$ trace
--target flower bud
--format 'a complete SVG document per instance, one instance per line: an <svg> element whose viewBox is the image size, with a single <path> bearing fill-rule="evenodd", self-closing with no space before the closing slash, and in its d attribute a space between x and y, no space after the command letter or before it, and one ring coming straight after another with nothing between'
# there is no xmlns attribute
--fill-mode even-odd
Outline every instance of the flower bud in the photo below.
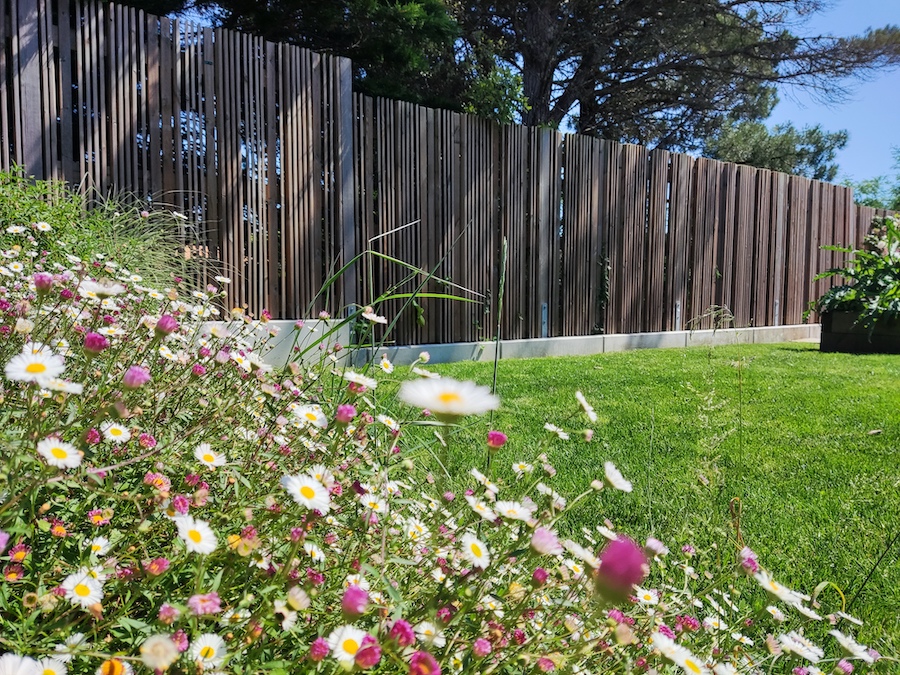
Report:
<svg viewBox="0 0 900 675"><path fill-rule="evenodd" d="M150 375L149 370L137 365L131 365L123 377L123 386L127 389L137 389L150 381Z"/></svg>
<svg viewBox="0 0 900 675"><path fill-rule="evenodd" d="M157 335L161 337L166 336L178 330L179 325L175 318L168 314L162 316L157 322L154 329Z"/></svg>
<svg viewBox="0 0 900 675"><path fill-rule="evenodd" d="M621 535L617 540L610 542L600 555L600 567L597 571L595 578L595 587L599 594L607 600L613 602L621 602L627 599L635 584L639 584L646 577L648 570L647 560L643 551L635 542Z"/></svg>
<svg viewBox="0 0 900 675"><path fill-rule="evenodd" d="M104 336L94 332L90 332L85 335L83 348L86 354L90 356L98 355L110 346L108 339Z"/></svg>

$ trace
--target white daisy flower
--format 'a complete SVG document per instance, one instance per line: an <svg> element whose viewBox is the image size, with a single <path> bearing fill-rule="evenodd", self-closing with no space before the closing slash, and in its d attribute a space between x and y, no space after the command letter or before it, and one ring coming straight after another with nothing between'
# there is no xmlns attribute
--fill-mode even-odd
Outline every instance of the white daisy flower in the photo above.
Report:
<svg viewBox="0 0 900 675"><path fill-rule="evenodd" d="M71 382L58 378L48 378L50 379L40 381L41 386L47 390L60 392L68 394L81 395L83 392L84 387L81 383Z"/></svg>
<svg viewBox="0 0 900 675"><path fill-rule="evenodd" d="M371 494L368 494L361 497L361 502L366 509L378 514L384 513L387 509L387 504L385 500Z"/></svg>
<svg viewBox="0 0 900 675"><path fill-rule="evenodd" d="M398 421L388 416L384 415L377 415L376 419L383 424L393 431L396 432L400 430L400 425Z"/></svg>
<svg viewBox="0 0 900 675"><path fill-rule="evenodd" d="M874 663L874 658L868 652L868 648L856 642L853 637L846 635L835 629L828 632L838 641L844 651L848 654L850 658L860 659L867 663Z"/></svg>
<svg viewBox="0 0 900 675"><path fill-rule="evenodd" d="M299 406L292 412L304 423L318 428L325 429L328 425L328 421L322 409L319 405L312 404Z"/></svg>
<svg viewBox="0 0 900 675"><path fill-rule="evenodd" d="M351 667L354 663L356 655L362 645L362 641L366 636L366 632L350 625L344 625L332 631L326 640L331 651L331 655L341 664L346 667Z"/></svg>
<svg viewBox="0 0 900 675"><path fill-rule="evenodd" d="M65 469L77 468L82 462L83 454L73 445L56 438L51 437L42 440L37 443L37 452L46 460L49 465Z"/></svg>
<svg viewBox="0 0 900 675"><path fill-rule="evenodd" d="M50 657L46 657L38 661L38 666L37 675L67 675L68 670L65 663L57 659ZM0 672L2 672L2 668L0 668Z"/></svg>
<svg viewBox="0 0 900 675"><path fill-rule="evenodd" d="M512 520L517 520L525 522L530 522L533 518L533 510L526 507L522 504L518 502L508 501L498 501L493 506L496 513L505 518Z"/></svg>
<svg viewBox="0 0 900 675"><path fill-rule="evenodd" d="M126 331L116 326L106 326L95 329L98 334L110 337L120 337L125 335Z"/></svg>
<svg viewBox="0 0 900 675"><path fill-rule="evenodd" d="M412 370L413 373L421 377L431 379L440 379L441 377L439 374L419 367L413 367Z"/></svg>
<svg viewBox="0 0 900 675"><path fill-rule="evenodd" d="M813 663L818 663L824 656L824 651L805 637L796 631L780 635L776 638L784 651L792 653L805 659Z"/></svg>
<svg viewBox="0 0 900 675"><path fill-rule="evenodd" d="M310 510L314 510L324 515L330 510L330 498L328 490L321 483L310 476L306 475L290 476L282 476L281 484L292 498L299 504Z"/></svg>
<svg viewBox="0 0 900 675"><path fill-rule="evenodd" d="M13 653L7 653L0 656L0 674L5 675L41 675L41 669L39 663L30 657L20 656Z"/></svg>
<svg viewBox="0 0 900 675"><path fill-rule="evenodd" d="M482 500L479 500L469 494L464 497L472 509L474 511L484 519L489 521L493 521L497 519L497 514L489 507L487 503Z"/></svg>
<svg viewBox="0 0 900 675"><path fill-rule="evenodd" d="M178 530L179 537L183 540L188 551L201 554L208 554L213 552L217 546L217 538L207 522L186 515L178 517L174 521Z"/></svg>
<svg viewBox="0 0 900 675"><path fill-rule="evenodd" d="M303 545L303 548L307 555L316 563L320 563L325 561L325 554L319 546L311 542L306 541Z"/></svg>
<svg viewBox="0 0 900 675"><path fill-rule="evenodd" d="M48 223L44 221L38 221L40 222L33 223L33 227L37 230L43 232L48 232L53 230L52 226Z"/></svg>
<svg viewBox="0 0 900 675"><path fill-rule="evenodd" d="M13 357L5 366L5 374L7 379L13 381L35 382L40 384L45 380L59 377L65 369L64 361L62 357L54 353L47 347L41 345L36 349L26 344L21 353Z"/></svg>
<svg viewBox="0 0 900 675"><path fill-rule="evenodd" d="M477 415L499 408L500 402L498 397L491 393L490 388L468 381L462 382L450 378L422 379L404 381L397 396L408 405L430 410L436 417L455 418L466 415Z"/></svg>
<svg viewBox="0 0 900 675"><path fill-rule="evenodd" d="M218 624L223 627L231 627L243 625L251 616L251 612L249 610L237 608L233 608L226 611L221 617Z"/></svg>
<svg viewBox="0 0 900 675"><path fill-rule="evenodd" d="M314 478L325 486L325 487L330 489L334 484L335 479L333 473L323 465L317 464L309 468L308 473Z"/></svg>
<svg viewBox="0 0 900 675"><path fill-rule="evenodd" d="M554 433L562 440L569 440L569 434L557 426L550 423L545 423L544 429L552 433Z"/></svg>
<svg viewBox="0 0 900 675"><path fill-rule="evenodd" d="M84 633L76 632L67 637L63 643L55 645L53 658L66 663L70 662L75 655L87 648L86 637Z"/></svg>
<svg viewBox="0 0 900 675"><path fill-rule="evenodd" d="M604 481L607 486L627 493L631 492L633 487L631 482L627 481L611 461L604 462Z"/></svg>
<svg viewBox="0 0 900 675"><path fill-rule="evenodd" d="M835 616L839 618L844 619L858 626L863 626L863 621L853 616L841 611L837 611L839 612L835 612Z"/></svg>
<svg viewBox="0 0 900 675"><path fill-rule="evenodd" d="M116 444L122 444L130 440L131 434L128 428L122 425L112 421L107 421L101 425L100 430L106 439Z"/></svg>
<svg viewBox="0 0 900 675"><path fill-rule="evenodd" d="M467 532L461 536L462 551L463 555L474 566L484 570L490 565L490 555L487 546L473 535Z"/></svg>
<svg viewBox="0 0 900 675"><path fill-rule="evenodd" d="M91 554L98 556L106 554L110 548L110 541L105 537L99 536L86 541L87 547Z"/></svg>
<svg viewBox="0 0 900 675"><path fill-rule="evenodd" d="M25 227L20 225L13 225L6 228L6 232L12 234L19 234L25 232Z"/></svg>
<svg viewBox="0 0 900 675"><path fill-rule="evenodd" d="M711 615L703 619L701 623L703 627L709 631L723 631L728 629L728 626L723 623L719 617Z"/></svg>
<svg viewBox="0 0 900 675"><path fill-rule="evenodd" d="M728 663L718 663L713 666L713 673L716 675L739 675L739 671L732 665Z"/></svg>
<svg viewBox="0 0 900 675"><path fill-rule="evenodd" d="M415 518L409 518L406 522L405 531L408 538L413 541L419 541L428 535L429 531L423 522Z"/></svg>
<svg viewBox="0 0 900 675"><path fill-rule="evenodd" d="M582 392L576 390L575 395L577 400L582 407L589 419L592 423L597 421L598 417L593 408L587 401Z"/></svg>
<svg viewBox="0 0 900 675"><path fill-rule="evenodd" d="M446 638L441 630L439 630L435 624L429 621L423 621L414 626L415 633L418 640L429 646L432 646L439 649L445 646L446 642Z"/></svg>
<svg viewBox="0 0 900 675"><path fill-rule="evenodd" d="M512 463L512 468L515 474L520 478L527 474L532 473L534 469L533 465L526 462L520 461Z"/></svg>
<svg viewBox="0 0 900 675"><path fill-rule="evenodd" d="M392 373L394 370L394 366L388 358L386 354L383 354L380 361L379 366L381 370L388 374Z"/></svg>
<svg viewBox="0 0 900 675"><path fill-rule="evenodd" d="M65 592L65 597L74 604L84 608L88 608L102 601L104 594L101 583L91 575L90 570L82 568L66 577L63 581L61 585Z"/></svg>
<svg viewBox="0 0 900 675"><path fill-rule="evenodd" d="M489 611L499 618L503 618L504 614L501 603L497 599L490 595L486 595L480 602L484 609Z"/></svg>
<svg viewBox="0 0 900 675"><path fill-rule="evenodd" d="M126 290L125 286L119 283L109 281L99 282L93 281L89 279L85 279L81 281L78 289L80 294L86 297L101 299L118 295L124 293Z"/></svg>
<svg viewBox="0 0 900 675"><path fill-rule="evenodd" d="M365 387L369 389L375 389L377 386L377 381L374 379L347 369L343 374L343 379L348 381Z"/></svg>
<svg viewBox="0 0 900 675"><path fill-rule="evenodd" d="M634 594L639 603L647 605L655 605L659 603L659 593L654 589L646 589L636 586L634 588Z"/></svg>
<svg viewBox="0 0 900 675"><path fill-rule="evenodd" d="M751 647L754 646L754 641L741 633L737 632L733 632L731 635L733 639L741 644Z"/></svg>
<svg viewBox="0 0 900 675"><path fill-rule="evenodd" d="M227 463L227 458L224 454L212 450L209 443L200 443L195 449L194 454L195 458L201 462L205 466L212 469L223 466Z"/></svg>
<svg viewBox="0 0 900 675"><path fill-rule="evenodd" d="M782 611L778 608L770 605L766 607L766 611L772 616L774 620L780 623L785 621L786 617Z"/></svg>
<svg viewBox="0 0 900 675"><path fill-rule="evenodd" d="M223 639L217 635L212 633L208 633L202 635L193 641L190 650L191 659L200 665L205 670L213 669L222 665L227 657L226 645Z"/></svg>
<svg viewBox="0 0 900 675"><path fill-rule="evenodd" d="M69 355L71 352L70 344L67 340L63 338L57 337L50 340L51 345L60 355L65 356Z"/></svg>
<svg viewBox="0 0 900 675"><path fill-rule="evenodd" d="M682 647L674 653L673 662L683 670L691 675L710 675L711 672L700 659L690 652L687 648Z"/></svg>
<svg viewBox="0 0 900 675"><path fill-rule="evenodd" d="M143 662L150 670L159 671L164 671L177 661L180 656L178 649L170 635L166 634L157 634L149 637L144 641L140 648L141 657Z"/></svg>
<svg viewBox="0 0 900 675"><path fill-rule="evenodd" d="M387 324L387 320L386 317L376 314L372 306L366 306L364 310L361 315L365 319L374 323Z"/></svg>

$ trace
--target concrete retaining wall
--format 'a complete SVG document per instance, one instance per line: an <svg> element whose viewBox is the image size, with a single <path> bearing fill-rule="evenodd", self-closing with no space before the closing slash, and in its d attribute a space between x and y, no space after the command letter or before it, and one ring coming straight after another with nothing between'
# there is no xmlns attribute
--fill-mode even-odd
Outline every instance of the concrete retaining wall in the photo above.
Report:
<svg viewBox="0 0 900 675"><path fill-rule="evenodd" d="M651 348L683 348L692 346L788 342L798 340L819 340L820 324L804 324L791 326L627 334L620 334L512 340L501 340L499 344L500 355L502 359L581 355ZM415 361L423 350L429 353L431 363L446 363L470 360L477 361L493 361L496 347L494 342L401 346L390 346L377 350L376 358L385 352L391 361L398 365L407 365ZM372 349L363 349L355 357L360 363L372 357Z"/></svg>
<svg viewBox="0 0 900 675"><path fill-rule="evenodd" d="M796 340L818 340L820 336L820 324L790 325L792 326L604 335L526 339L520 340L500 340L500 358L507 359L583 355L651 348L684 348L693 346L788 342ZM303 360L316 362L320 357L320 350L314 346L319 343L350 345L349 326L346 324L324 338L339 322L314 320L305 321L303 327L298 329L293 321L274 320L257 329L257 340L267 338L269 327L280 329L277 337L269 339L270 350L264 354L264 361L274 366L284 365L297 347L302 351L311 345ZM412 364L424 350L430 354L430 363L448 363L462 361L493 361L496 347L496 342L472 343L429 344L406 346L388 346L377 350L361 349L354 354L354 363L360 364L383 353L396 365ZM348 355L348 350L338 355Z"/></svg>

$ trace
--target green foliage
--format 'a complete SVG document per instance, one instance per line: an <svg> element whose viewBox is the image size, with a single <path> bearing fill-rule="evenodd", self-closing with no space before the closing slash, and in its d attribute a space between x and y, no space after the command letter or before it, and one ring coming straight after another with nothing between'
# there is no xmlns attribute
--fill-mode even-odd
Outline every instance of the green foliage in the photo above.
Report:
<svg viewBox="0 0 900 675"><path fill-rule="evenodd" d="M189 277L194 270L194 264L185 258L185 245L189 240L185 235L185 220L171 211L157 207L145 207L127 198L92 199L70 189L61 181L32 180L20 168L0 173L0 241L4 247L11 246L21 238L3 232L8 228L24 227L35 244L49 251L65 250L68 254L88 259L98 256L117 259L126 268L142 270L149 283L171 283L173 276ZM32 226L39 222L46 223L51 229L40 230Z"/></svg>
<svg viewBox="0 0 900 675"><path fill-rule="evenodd" d="M900 211L900 148L893 148L895 174L891 176L878 176L873 178L856 181L849 179L842 181L844 185L853 188L855 202L862 205L882 209Z"/></svg>
<svg viewBox="0 0 900 675"><path fill-rule="evenodd" d="M894 217L875 218L871 232L866 236L863 249L832 247L824 248L848 253L853 256L844 267L831 269L816 276L816 280L838 276L850 282L833 287L814 303L815 310L820 313L838 311L857 312L861 325L870 327L880 320L890 320L900 317L900 220Z"/></svg>
<svg viewBox="0 0 900 675"><path fill-rule="evenodd" d="M705 143L704 155L715 159L798 175L817 180L832 181L838 173L838 165L834 162L836 152L846 146L848 135L846 131L826 132L818 125L797 130L791 123L778 125L770 130L762 122L746 121L725 126Z"/></svg>
<svg viewBox="0 0 900 675"><path fill-rule="evenodd" d="M521 117L526 125L560 127L577 107L576 127L581 132L609 139L672 149L696 150L723 125L766 118L774 102L776 84L784 82L808 87L824 98L840 99L843 91L836 80L900 62L900 28L890 26L849 38L796 35L795 13L806 15L819 9L819 4L808 0L736 0L681 0L677 2L628 2L484 0L454 3L453 10L462 28L462 41L470 45L486 41L495 49L497 62L521 74L528 108Z"/></svg>

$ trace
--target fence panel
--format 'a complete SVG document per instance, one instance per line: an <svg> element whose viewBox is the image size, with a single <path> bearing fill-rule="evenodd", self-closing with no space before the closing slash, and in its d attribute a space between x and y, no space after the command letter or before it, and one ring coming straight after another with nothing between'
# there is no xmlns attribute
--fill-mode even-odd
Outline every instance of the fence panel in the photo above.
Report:
<svg viewBox="0 0 900 675"><path fill-rule="evenodd" d="M509 255L500 331L507 338L711 327L710 306L727 305L739 326L796 323L809 303L833 281L810 282L813 274L846 261L846 254L820 250L823 245L859 246L874 217L886 212L855 205L847 188L761 170L540 129L498 125L472 116L353 94L351 62L232 31L203 27L96 0L0 0L0 167L22 164L35 176L61 178L103 196L122 190L180 214L186 253L200 259L198 282L222 272L233 278L227 302L258 315L266 306L275 317L295 318L370 302L386 291L457 294L473 302L401 297L379 308L392 319L408 303L392 337L402 343L476 340L496 335L501 242L506 237ZM324 282L359 251L368 251L360 262L320 296Z"/></svg>

